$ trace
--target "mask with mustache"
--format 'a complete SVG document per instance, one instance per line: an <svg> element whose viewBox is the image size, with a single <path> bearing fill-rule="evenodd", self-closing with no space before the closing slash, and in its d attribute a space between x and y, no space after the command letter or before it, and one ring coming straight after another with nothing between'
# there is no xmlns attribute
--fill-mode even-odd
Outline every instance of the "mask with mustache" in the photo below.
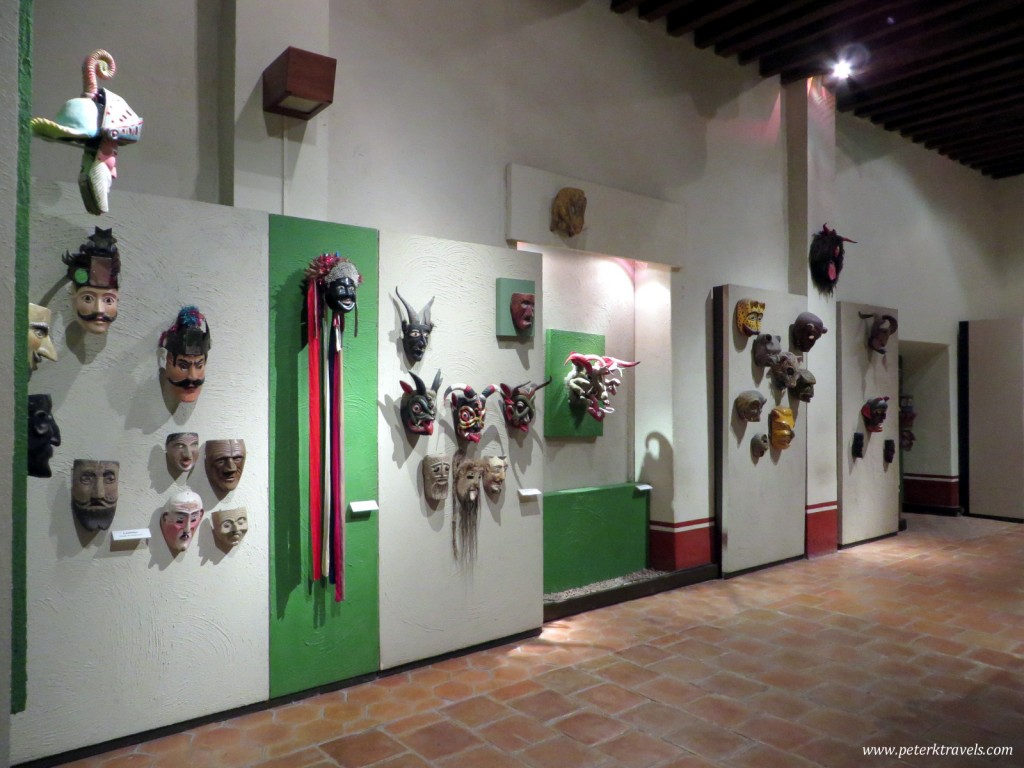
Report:
<svg viewBox="0 0 1024 768"><path fill-rule="evenodd" d="M110 526L116 511L118 492L119 461L76 459L73 464L72 483L72 510L78 523L87 531L107 530Z"/></svg>

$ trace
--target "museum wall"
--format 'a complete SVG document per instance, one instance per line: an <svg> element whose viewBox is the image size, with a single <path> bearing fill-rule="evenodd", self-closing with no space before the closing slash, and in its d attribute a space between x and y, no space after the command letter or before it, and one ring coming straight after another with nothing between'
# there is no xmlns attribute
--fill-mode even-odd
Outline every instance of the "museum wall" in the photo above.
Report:
<svg viewBox="0 0 1024 768"><path fill-rule="evenodd" d="M62 440L50 461L52 478L28 478L28 709L12 717L12 759L22 761L266 699L268 687L268 473L267 390L266 310L266 270L252 268L267 261L266 214L117 191L102 225L113 228L121 256L119 315L106 334L85 334L75 321L61 254L79 249L98 222L83 209L76 185L44 182L33 189L30 299L53 310L52 334L59 360L43 360L29 382L29 393L50 393ZM193 405L165 398L158 375L157 348L160 335L174 320L181 306L193 303L207 316L212 340L204 387ZM89 534L77 524L71 508L72 463L76 458L120 461L118 506L110 529ZM184 486L200 494L207 512L186 552L173 556L160 531L163 504ZM212 488L203 464L208 439L244 439L247 456L240 484L226 495ZM191 473L174 477L167 466L164 447L168 433L197 432L204 449ZM246 507L250 529L240 545L225 553L216 546L212 531L213 510ZM149 540L113 541L114 531L148 528Z"/></svg>

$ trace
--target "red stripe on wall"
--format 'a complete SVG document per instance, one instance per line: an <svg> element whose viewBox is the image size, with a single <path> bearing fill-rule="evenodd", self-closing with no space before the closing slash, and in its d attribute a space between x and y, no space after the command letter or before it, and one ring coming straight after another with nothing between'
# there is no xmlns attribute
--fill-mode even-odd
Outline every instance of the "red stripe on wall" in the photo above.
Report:
<svg viewBox="0 0 1024 768"><path fill-rule="evenodd" d="M805 551L808 558L836 552L838 547L838 509L832 509L818 512L806 516L805 541Z"/></svg>
<svg viewBox="0 0 1024 768"><path fill-rule="evenodd" d="M669 531L653 529L649 531L649 547L651 567L658 570L680 570L710 564L712 561L714 526ZM688 521L691 526L696 521Z"/></svg>
<svg viewBox="0 0 1024 768"><path fill-rule="evenodd" d="M903 480L904 502L908 504L954 508L960 506L959 493L959 477L932 475L905 475Z"/></svg>

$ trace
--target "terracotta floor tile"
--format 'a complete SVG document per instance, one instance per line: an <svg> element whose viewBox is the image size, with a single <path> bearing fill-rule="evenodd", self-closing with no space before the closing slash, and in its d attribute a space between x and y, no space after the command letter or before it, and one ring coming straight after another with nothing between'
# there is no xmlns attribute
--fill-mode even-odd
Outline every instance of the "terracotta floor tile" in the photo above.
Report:
<svg viewBox="0 0 1024 768"><path fill-rule="evenodd" d="M682 709L710 723L730 728L749 719L757 713L757 709L739 700L712 694L694 699L683 704Z"/></svg>
<svg viewBox="0 0 1024 768"><path fill-rule="evenodd" d="M548 688L564 694L570 694L581 689L590 687L599 684L602 680L589 673L570 667L544 673L533 678L534 681Z"/></svg>
<svg viewBox="0 0 1024 768"><path fill-rule="evenodd" d="M633 663L624 661L614 661L597 670L596 674L601 677L624 686L635 686L658 678L658 673Z"/></svg>
<svg viewBox="0 0 1024 768"><path fill-rule="evenodd" d="M387 723L381 728L386 732L393 735L401 735L438 722L444 718L436 710L432 709L431 710Z"/></svg>
<svg viewBox="0 0 1024 768"><path fill-rule="evenodd" d="M638 687L636 690L643 695L670 706L679 706L706 693L695 685L671 678L662 677Z"/></svg>
<svg viewBox="0 0 1024 768"><path fill-rule="evenodd" d="M257 764L252 768L308 768L324 761L325 757L324 753L317 748L313 747L308 747L283 756L274 758L262 763Z"/></svg>
<svg viewBox="0 0 1024 768"><path fill-rule="evenodd" d="M541 721L547 721L567 715L577 710L580 706L571 699L554 691L542 690L542 691L519 698L510 702L510 706Z"/></svg>
<svg viewBox="0 0 1024 768"><path fill-rule="evenodd" d="M753 739L781 750L791 751L797 747L820 738L820 732L785 719L767 715L758 715L735 727L736 732Z"/></svg>
<svg viewBox="0 0 1024 768"><path fill-rule="evenodd" d="M761 683L733 673L722 671L714 674L699 681L696 685L705 691L735 698L750 696L759 692L767 690L767 686Z"/></svg>
<svg viewBox="0 0 1024 768"><path fill-rule="evenodd" d="M520 698L527 695L543 690L543 686L531 680L525 680L520 682L511 684L504 684L489 691L488 695L497 700L503 701Z"/></svg>
<svg viewBox="0 0 1024 768"><path fill-rule="evenodd" d="M136 751L152 755L160 755L169 752L175 752L189 749L192 738L192 733L187 732L175 734L144 743L139 746Z"/></svg>
<svg viewBox="0 0 1024 768"><path fill-rule="evenodd" d="M481 736L496 747L506 752L514 752L556 736L555 731L532 718L521 715L514 715L482 727L478 731Z"/></svg>
<svg viewBox="0 0 1024 768"><path fill-rule="evenodd" d="M403 753L407 751L406 747L391 736L378 731L370 731L345 737L320 745L320 749L343 768L360 768Z"/></svg>
<svg viewBox="0 0 1024 768"><path fill-rule="evenodd" d="M752 744L751 740L726 728L711 724L694 717L680 728L665 736L665 740L704 757L706 759L718 761L750 748Z"/></svg>
<svg viewBox="0 0 1024 768"><path fill-rule="evenodd" d="M799 723L817 731L854 745L863 744L878 728L874 721L869 718L843 711L824 707L819 707L799 718Z"/></svg>
<svg viewBox="0 0 1024 768"><path fill-rule="evenodd" d="M553 724L552 727L581 743L589 745L594 745L620 735L627 730L628 726L610 717L590 712L580 712L569 716Z"/></svg>
<svg viewBox="0 0 1024 768"><path fill-rule="evenodd" d="M626 768L647 768L666 761L683 753L682 749L665 741L643 733L629 732L598 746L599 750L613 757Z"/></svg>
<svg viewBox="0 0 1024 768"><path fill-rule="evenodd" d="M617 654L622 660L642 666L647 666L653 663L669 657L670 653L653 645L647 644L636 645L621 651Z"/></svg>
<svg viewBox="0 0 1024 768"><path fill-rule="evenodd" d="M767 745L758 743L753 745L748 749L730 757L724 763L731 768L815 768L812 764L802 758Z"/></svg>
<svg viewBox="0 0 1024 768"><path fill-rule="evenodd" d="M662 736L678 729L690 716L678 708L654 702L650 702L618 714L619 719L629 724L636 729L653 735Z"/></svg>
<svg viewBox="0 0 1024 768"><path fill-rule="evenodd" d="M192 739L192 748L212 751L231 747L240 744L244 731L238 728L217 726L198 729Z"/></svg>
<svg viewBox="0 0 1024 768"><path fill-rule="evenodd" d="M406 754L385 761L374 766L374 768L432 768L431 764L422 759L420 756L412 754Z"/></svg>
<svg viewBox="0 0 1024 768"><path fill-rule="evenodd" d="M104 768L145 768L151 764L152 756L136 753L132 754L122 755L109 760L103 763Z"/></svg>
<svg viewBox="0 0 1024 768"><path fill-rule="evenodd" d="M429 761L450 756L482 744L481 740L468 730L460 725L446 721L442 721L403 735L401 741Z"/></svg>
<svg viewBox="0 0 1024 768"><path fill-rule="evenodd" d="M596 708L608 713L616 713L646 703L649 699L620 686L610 683L604 683L575 693L574 697Z"/></svg>
<svg viewBox="0 0 1024 768"><path fill-rule="evenodd" d="M476 727L494 721L512 714L509 708L487 696L477 696L442 708L442 712L449 717L471 727Z"/></svg>
<svg viewBox="0 0 1024 768"><path fill-rule="evenodd" d="M564 736L556 736L555 738L524 750L521 756L524 761L533 768L598 768L611 762L611 758L605 755Z"/></svg>
<svg viewBox="0 0 1024 768"><path fill-rule="evenodd" d="M491 747L483 746L466 751L438 763L443 768L522 768L527 764L514 757L505 754Z"/></svg>

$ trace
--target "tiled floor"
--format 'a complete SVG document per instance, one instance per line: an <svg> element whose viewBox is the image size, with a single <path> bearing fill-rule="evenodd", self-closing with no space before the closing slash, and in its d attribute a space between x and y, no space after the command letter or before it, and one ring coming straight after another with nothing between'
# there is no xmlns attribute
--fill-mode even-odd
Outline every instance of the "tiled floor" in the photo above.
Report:
<svg viewBox="0 0 1024 768"><path fill-rule="evenodd" d="M783 565L730 580L706 583L550 623L539 638L467 656L73 763L76 768L330 767L419 768L700 768L798 768L802 766L1024 766L1024 526L985 520L909 515L906 533L822 558ZM903 758L864 755L863 746L925 747L973 745L1015 748L1010 758L909 755Z"/></svg>

